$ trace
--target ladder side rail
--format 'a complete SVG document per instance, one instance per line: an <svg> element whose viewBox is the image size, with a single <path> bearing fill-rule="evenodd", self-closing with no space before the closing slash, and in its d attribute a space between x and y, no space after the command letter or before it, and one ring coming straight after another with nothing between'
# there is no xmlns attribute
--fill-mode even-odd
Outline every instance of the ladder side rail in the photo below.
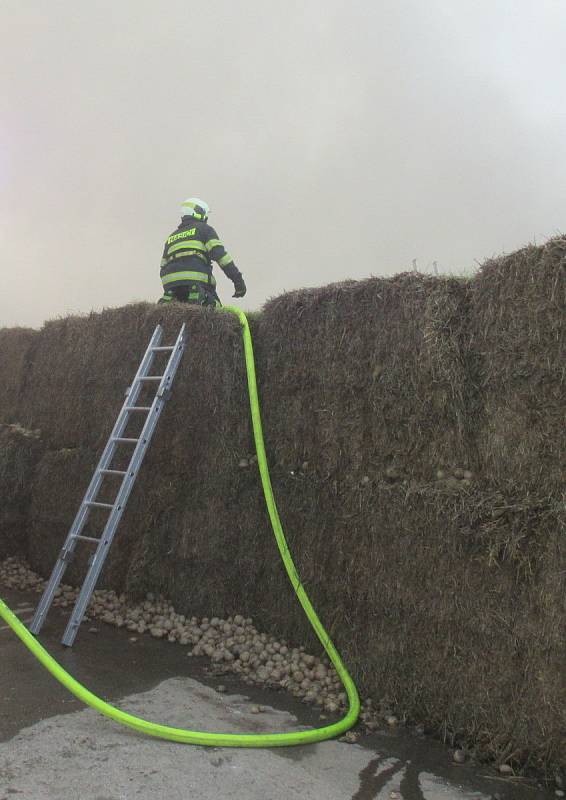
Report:
<svg viewBox="0 0 566 800"><path fill-rule="evenodd" d="M186 324L183 323L174 346L172 353L169 359L161 381L157 391L155 400L166 397L177 371L179 363L184 351L186 344Z"/></svg>
<svg viewBox="0 0 566 800"><path fill-rule="evenodd" d="M76 546L77 538L84 528L90 513L90 507L88 503L92 501L99 491L104 475L101 471L109 465L115 452L116 442L112 440L119 436L124 431L129 419L129 413L126 409L130 402L134 403L141 390L141 383L138 378L146 376L153 363L155 355L153 348L159 346L163 335L163 329L161 325L157 325L131 385L127 390L125 399L121 410L78 510L51 575L36 610L29 630L34 634L38 634L42 626L54 598L55 593L72 558Z"/></svg>
<svg viewBox="0 0 566 800"><path fill-rule="evenodd" d="M150 443L162 409L167 399L167 394L176 372L185 347L185 325L183 325L163 375L158 392L155 396L137 444L132 455L127 474L124 478L89 569L61 641L65 646L72 646L92 595L124 511L138 473Z"/></svg>
<svg viewBox="0 0 566 800"><path fill-rule="evenodd" d="M58 587L61 581L67 566L67 552L63 547L44 591L35 611L34 616L29 628L32 634L37 635L40 631L46 616L48 612Z"/></svg>

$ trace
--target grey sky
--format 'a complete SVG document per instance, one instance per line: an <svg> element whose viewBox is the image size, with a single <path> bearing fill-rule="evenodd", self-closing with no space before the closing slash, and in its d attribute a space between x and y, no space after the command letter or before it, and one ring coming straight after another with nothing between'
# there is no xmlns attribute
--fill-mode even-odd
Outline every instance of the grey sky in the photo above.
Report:
<svg viewBox="0 0 566 800"><path fill-rule="evenodd" d="M161 296L158 268L164 237L178 224L178 203L190 194L205 198L212 208L211 220L244 274L249 290L240 306L257 309L269 297L291 289L402 271L417 257L422 268L436 259L443 270L462 271L487 256L565 231L566 193L566 3L561 0L310 0L278 2L211 0L205 2L130 0L0 0L0 325L39 324L46 318ZM229 301L232 286L217 269L221 299Z"/></svg>

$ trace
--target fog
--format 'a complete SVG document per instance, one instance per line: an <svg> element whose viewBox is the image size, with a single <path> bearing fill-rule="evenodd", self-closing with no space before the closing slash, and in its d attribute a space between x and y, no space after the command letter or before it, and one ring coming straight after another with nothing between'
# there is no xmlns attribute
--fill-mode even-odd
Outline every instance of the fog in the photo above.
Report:
<svg viewBox="0 0 566 800"><path fill-rule="evenodd" d="M307 0L283 3L210 1L206 3L90 0L0 0L0 325L39 325L48 318L142 300L156 301L161 294L159 267L164 238L178 225L180 201L195 194L211 205L211 221L244 275L249 291L239 306L254 310L280 292L352 278L393 274L410 268L414 258L422 271L469 274L484 258L563 232L566 196L566 5L562 1L442 0ZM221 299L230 301L231 284L216 267Z"/></svg>

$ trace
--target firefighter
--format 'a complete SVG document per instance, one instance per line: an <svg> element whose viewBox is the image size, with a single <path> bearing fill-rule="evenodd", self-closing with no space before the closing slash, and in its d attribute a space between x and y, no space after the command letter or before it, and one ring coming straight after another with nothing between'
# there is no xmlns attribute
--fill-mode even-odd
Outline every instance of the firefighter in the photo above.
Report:
<svg viewBox="0 0 566 800"><path fill-rule="evenodd" d="M182 217L180 225L166 240L161 262L160 275L165 293L158 303L166 303L176 300L182 302L211 306L221 305L216 291L216 282L212 270L212 261L216 262L234 285L235 292L233 297L243 297L246 293L246 286L241 273L219 239L215 230L208 223L209 206L199 198L189 198L182 203L181 210Z"/></svg>

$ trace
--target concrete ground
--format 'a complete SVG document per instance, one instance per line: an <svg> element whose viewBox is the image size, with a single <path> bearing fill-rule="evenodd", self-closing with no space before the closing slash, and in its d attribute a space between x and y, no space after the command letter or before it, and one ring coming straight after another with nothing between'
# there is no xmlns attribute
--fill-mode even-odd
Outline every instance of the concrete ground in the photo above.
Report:
<svg viewBox="0 0 566 800"><path fill-rule="evenodd" d="M504 779L470 764L454 765L449 751L434 741L399 730L363 736L358 745L332 741L307 746L261 750L214 748L177 744L143 736L90 710L57 684L0 619L0 800L159 800L215 800L226 797L241 800L424 800L542 800L555 794L518 779ZM187 649L145 636L132 643L126 632L97 623L98 633L89 633L87 623L70 651L59 644L67 613L53 608L40 639L69 672L96 693L124 710L154 721L185 728L221 732L262 732L286 731L322 724L316 709L308 708L283 692L251 688L230 676L215 677L208 661L186 657ZM23 621L30 621L38 595L1 589L0 595ZM219 684L226 686L226 692L217 692ZM259 703L264 711L251 713Z"/></svg>

